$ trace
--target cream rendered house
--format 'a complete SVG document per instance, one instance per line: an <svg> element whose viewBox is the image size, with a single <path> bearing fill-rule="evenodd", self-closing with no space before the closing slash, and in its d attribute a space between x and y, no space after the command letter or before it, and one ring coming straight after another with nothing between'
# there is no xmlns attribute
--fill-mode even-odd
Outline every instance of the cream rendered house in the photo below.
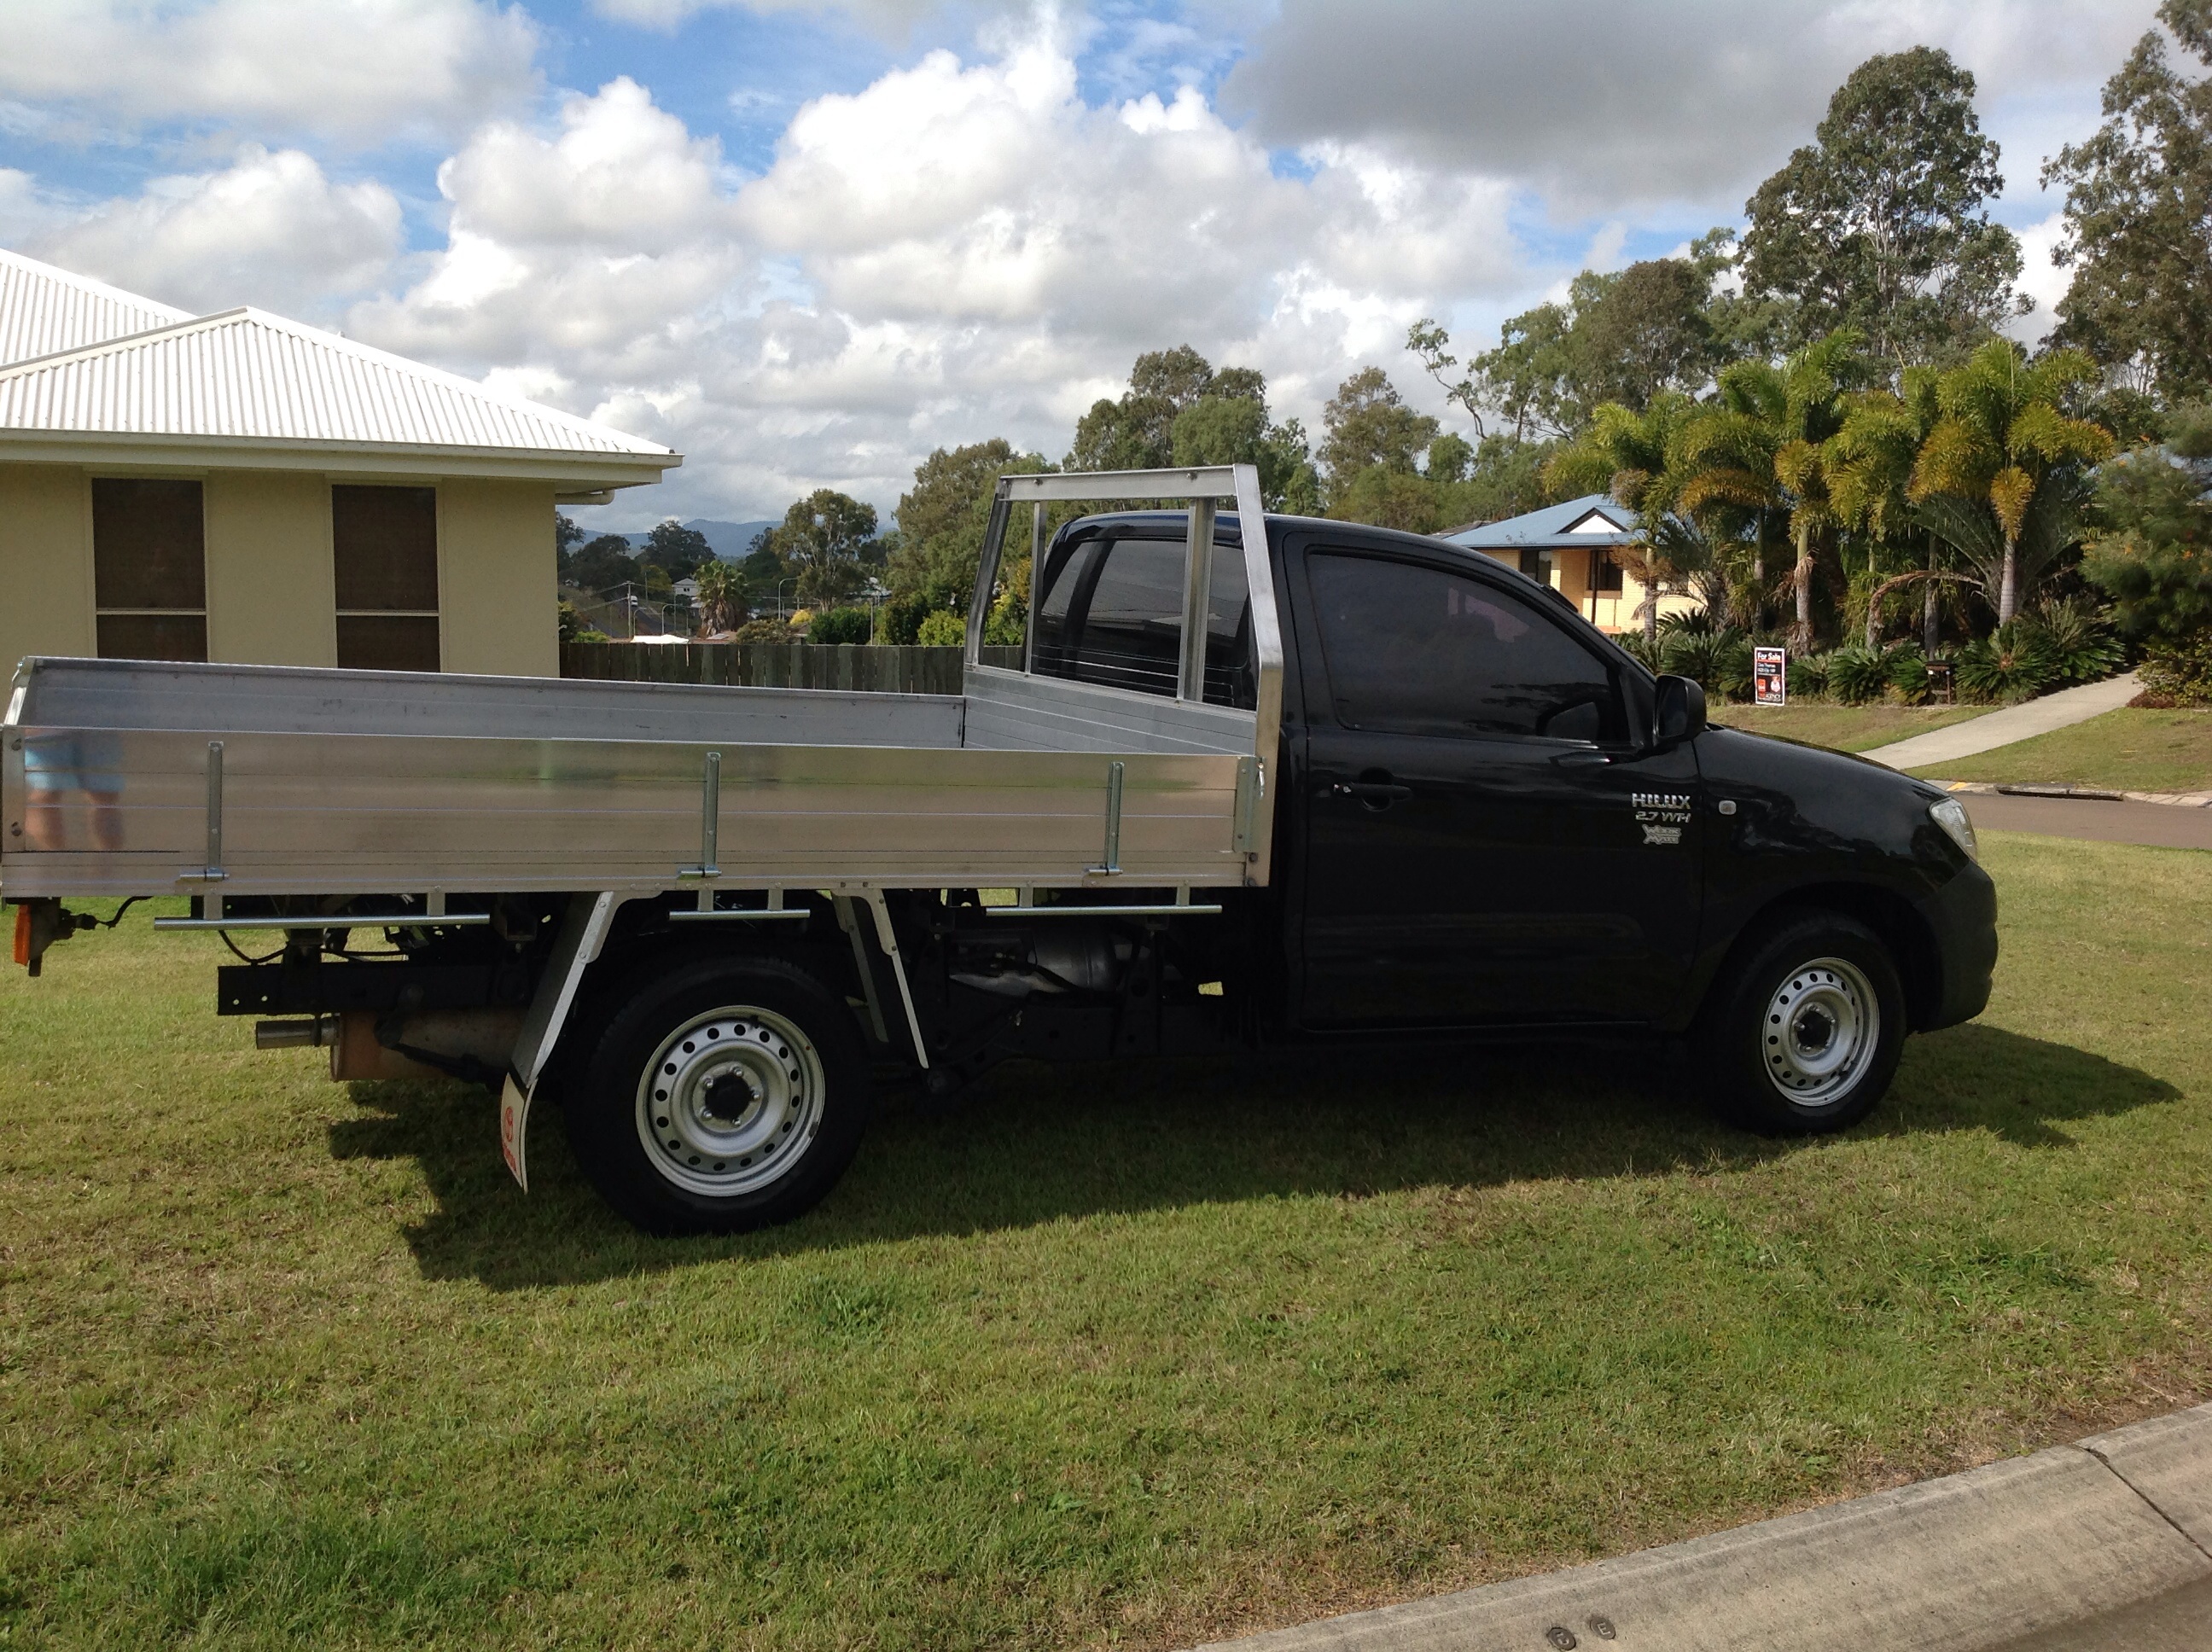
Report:
<svg viewBox="0 0 2212 1652"><path fill-rule="evenodd" d="M1640 530L1638 514L1598 493L1510 519L1446 533L1449 542L1484 552L1555 588L1595 624L1609 633L1639 628L1647 588L1623 567L1615 552L1637 542ZM1657 598L1660 616L1696 611L1703 604L1693 597L1668 592Z"/></svg>
<svg viewBox="0 0 2212 1652"><path fill-rule="evenodd" d="M0 671L31 653L540 675L558 674L554 526L556 504L603 501L610 490L653 483L681 459L665 447L250 307L198 317L0 250Z"/></svg>

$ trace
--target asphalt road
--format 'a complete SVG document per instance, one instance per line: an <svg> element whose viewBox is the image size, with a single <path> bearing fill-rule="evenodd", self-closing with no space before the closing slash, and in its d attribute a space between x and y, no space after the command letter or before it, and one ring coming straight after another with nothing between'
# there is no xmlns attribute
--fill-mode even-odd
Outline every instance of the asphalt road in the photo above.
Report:
<svg viewBox="0 0 2212 1652"><path fill-rule="evenodd" d="M1989 793L1959 793L1977 830L2023 832L2074 838L2184 848L2212 849L2212 808L2069 798L2039 798Z"/></svg>

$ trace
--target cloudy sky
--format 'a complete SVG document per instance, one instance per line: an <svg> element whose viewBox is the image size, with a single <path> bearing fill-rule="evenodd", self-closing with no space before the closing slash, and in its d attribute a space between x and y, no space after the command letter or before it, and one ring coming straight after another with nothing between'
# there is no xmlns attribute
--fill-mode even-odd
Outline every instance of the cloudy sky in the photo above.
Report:
<svg viewBox="0 0 2212 1652"><path fill-rule="evenodd" d="M1179 342L1267 374L1277 409L1308 421L1348 371L1380 362L1414 398L1443 411L1401 344L1409 321L1433 313L1471 348L1579 270L1664 254L1741 211L1745 197L1812 129L1836 83L1869 52L1937 44L1974 70L2010 184L1998 212L2024 239L2029 290L2049 302L2063 287L2047 263L2057 204L2036 186L2041 159L2095 126L2100 88L2150 20L2155 0L12 0L0 72L0 243L199 312L251 302L663 440L688 456L669 483L591 513L593 526L639 527L664 514L750 519L824 484L890 506L929 448L1000 434L1057 458L1085 406L1117 391L1136 352Z"/></svg>

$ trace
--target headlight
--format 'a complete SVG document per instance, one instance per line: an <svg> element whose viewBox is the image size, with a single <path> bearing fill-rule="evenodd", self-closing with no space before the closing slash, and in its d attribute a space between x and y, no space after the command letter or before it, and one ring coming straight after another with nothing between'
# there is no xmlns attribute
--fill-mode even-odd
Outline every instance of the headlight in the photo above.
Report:
<svg viewBox="0 0 2212 1652"><path fill-rule="evenodd" d="M1972 860L1979 860L1976 835L1966 810L1956 799L1946 797L1930 805L1929 810L1930 817L1960 848Z"/></svg>

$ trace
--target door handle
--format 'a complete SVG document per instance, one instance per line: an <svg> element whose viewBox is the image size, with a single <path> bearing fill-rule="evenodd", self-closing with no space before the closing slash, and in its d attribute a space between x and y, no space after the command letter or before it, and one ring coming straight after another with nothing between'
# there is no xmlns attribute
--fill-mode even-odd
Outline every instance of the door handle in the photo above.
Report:
<svg viewBox="0 0 2212 1652"><path fill-rule="evenodd" d="M1371 808L1382 808L1395 801L1413 796L1413 788L1395 782L1364 780L1333 783L1329 790L1334 795L1355 799Z"/></svg>

